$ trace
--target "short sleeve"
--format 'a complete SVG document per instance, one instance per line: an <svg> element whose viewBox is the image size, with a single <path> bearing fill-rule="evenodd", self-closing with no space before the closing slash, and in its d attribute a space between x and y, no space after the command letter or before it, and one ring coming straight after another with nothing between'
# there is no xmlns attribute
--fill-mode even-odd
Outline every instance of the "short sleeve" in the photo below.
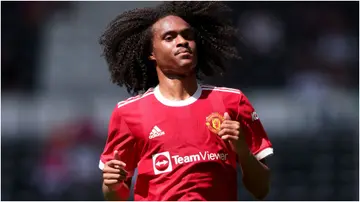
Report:
<svg viewBox="0 0 360 202"><path fill-rule="evenodd" d="M104 164L108 161L114 159L114 151L117 150L121 161L127 164L125 168L129 173L129 177L133 176L134 171L137 166L136 148L137 146L136 141L124 119L120 115L116 108L112 114L110 120L108 130L108 135L104 149L100 157L99 167L101 170L104 168Z"/></svg>
<svg viewBox="0 0 360 202"><path fill-rule="evenodd" d="M241 127L245 133L247 143L251 151L255 157L259 160L263 159L268 156L273 154L273 150L272 145L265 130L264 129L262 124L254 108L248 99L245 95L241 93L238 108L238 115L237 120L241 123Z"/></svg>

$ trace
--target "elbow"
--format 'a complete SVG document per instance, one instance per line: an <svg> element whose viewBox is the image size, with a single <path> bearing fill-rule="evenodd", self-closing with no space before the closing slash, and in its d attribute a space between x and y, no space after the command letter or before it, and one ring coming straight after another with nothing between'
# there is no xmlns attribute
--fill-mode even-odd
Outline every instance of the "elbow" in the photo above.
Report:
<svg viewBox="0 0 360 202"><path fill-rule="evenodd" d="M261 184L260 182L260 187L259 185L257 190L256 188L253 194L254 196L257 200L264 200L267 196L270 191L270 172L268 172L265 178L262 182Z"/></svg>
<svg viewBox="0 0 360 202"><path fill-rule="evenodd" d="M270 174L271 173L267 172L266 176L264 176L255 180L243 179L244 185L253 196L255 198L258 200L264 200L267 196L270 191Z"/></svg>
<svg viewBox="0 0 360 202"><path fill-rule="evenodd" d="M256 193L253 193L254 197L258 200L264 200L268 194L270 190L270 189L268 186L267 188L260 191Z"/></svg>
<svg viewBox="0 0 360 202"><path fill-rule="evenodd" d="M270 191L270 187L267 182L266 184L263 184L259 186L255 186L249 187L250 186L245 186L250 193L252 194L255 199L260 200L264 200L267 196Z"/></svg>

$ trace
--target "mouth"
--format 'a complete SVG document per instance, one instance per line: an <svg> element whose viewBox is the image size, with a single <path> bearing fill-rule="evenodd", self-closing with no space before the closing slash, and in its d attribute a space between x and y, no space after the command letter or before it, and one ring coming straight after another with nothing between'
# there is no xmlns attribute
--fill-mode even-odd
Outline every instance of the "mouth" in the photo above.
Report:
<svg viewBox="0 0 360 202"><path fill-rule="evenodd" d="M181 55L179 54L183 55L192 54L192 52L190 50L186 49L182 49L178 51L174 54L177 55Z"/></svg>
<svg viewBox="0 0 360 202"><path fill-rule="evenodd" d="M191 53L189 52L182 52L177 55L191 55Z"/></svg>

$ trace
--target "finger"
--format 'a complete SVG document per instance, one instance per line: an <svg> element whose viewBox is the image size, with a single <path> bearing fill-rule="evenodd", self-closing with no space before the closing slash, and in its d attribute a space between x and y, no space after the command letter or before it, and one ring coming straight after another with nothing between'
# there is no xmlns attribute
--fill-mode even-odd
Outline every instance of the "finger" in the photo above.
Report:
<svg viewBox="0 0 360 202"><path fill-rule="evenodd" d="M108 173L104 173L103 176L104 179L118 179L123 175L120 174Z"/></svg>
<svg viewBox="0 0 360 202"><path fill-rule="evenodd" d="M227 120L231 120L231 118L229 114L227 113L229 112L225 112L224 115L224 119Z"/></svg>
<svg viewBox="0 0 360 202"><path fill-rule="evenodd" d="M230 133L231 129L227 128L223 128L225 129L221 129L218 134L220 137L222 136Z"/></svg>
<svg viewBox="0 0 360 202"><path fill-rule="evenodd" d="M221 130L220 131L218 134L220 137L226 135L238 136L239 135L239 131L234 129L225 128Z"/></svg>
<svg viewBox="0 0 360 202"><path fill-rule="evenodd" d="M224 140L237 140L240 138L238 136L230 135L223 135L221 138Z"/></svg>
<svg viewBox="0 0 360 202"><path fill-rule="evenodd" d="M109 166L105 166L103 170L104 173L121 173L121 169L117 169Z"/></svg>
<svg viewBox="0 0 360 202"><path fill-rule="evenodd" d="M225 120L221 123L232 124L240 125L241 124L237 121L233 120Z"/></svg>
<svg viewBox="0 0 360 202"><path fill-rule="evenodd" d="M120 182L120 180L116 179L104 179L104 184L107 185L107 186L116 184Z"/></svg>
<svg viewBox="0 0 360 202"><path fill-rule="evenodd" d="M106 165L103 170L103 172L112 173L118 173L122 174L127 175L128 173L123 166L116 165L113 167ZM116 167L117 166L119 167Z"/></svg>
<svg viewBox="0 0 360 202"><path fill-rule="evenodd" d="M225 121L221 124L220 128L222 129L226 128L238 130L240 129L240 124L238 122L234 121L227 121L229 120Z"/></svg>
<svg viewBox="0 0 360 202"><path fill-rule="evenodd" d="M114 158L115 160L119 160L120 162L120 158L118 150L115 150L114 153ZM114 165L115 168L120 168L120 166L118 165Z"/></svg>
<svg viewBox="0 0 360 202"><path fill-rule="evenodd" d="M116 150L114 152L114 159L119 160L120 160L119 152Z"/></svg>
<svg viewBox="0 0 360 202"><path fill-rule="evenodd" d="M119 166L119 168L124 167L126 167L126 164L123 162L119 160L114 159L109 161L105 164L111 167Z"/></svg>
<svg viewBox="0 0 360 202"><path fill-rule="evenodd" d="M223 128L225 129L221 129L218 133L218 134L220 137L226 134L228 130L229 132L229 129L227 128Z"/></svg>
<svg viewBox="0 0 360 202"><path fill-rule="evenodd" d="M103 178L106 179L118 179L122 180L126 179L127 175L127 173L119 173L121 174L117 173L118 174L114 173L103 173Z"/></svg>
<svg viewBox="0 0 360 202"><path fill-rule="evenodd" d="M110 181L111 180L116 180L112 182L117 183L121 181L125 181L127 179L127 175L114 174L104 173L103 176L104 181L106 180Z"/></svg>

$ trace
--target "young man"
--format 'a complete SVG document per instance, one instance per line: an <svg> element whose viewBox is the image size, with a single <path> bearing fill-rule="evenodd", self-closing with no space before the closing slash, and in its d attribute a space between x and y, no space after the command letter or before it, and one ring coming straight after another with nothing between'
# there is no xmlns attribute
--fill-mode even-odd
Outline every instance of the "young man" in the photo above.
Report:
<svg viewBox="0 0 360 202"><path fill-rule="evenodd" d="M112 22L100 41L104 48L104 54L109 66L113 82L121 86L125 85L129 92L138 95L118 103L113 112L110 121L107 141L98 166L103 170L103 192L107 200L127 200L129 196L129 189L134 170L138 167L138 175L135 187L135 200L157 201L162 200L217 200L222 201L237 200L237 179L236 164L242 167L244 185L256 198L262 199L268 194L270 172L263 159L273 152L271 144L254 109L244 94L236 89L200 85L196 79L203 75L210 76L224 71L223 60L238 57L234 44L235 30L226 17L228 8L220 2L188 2L166 2L156 8L136 9L120 15Z"/></svg>

